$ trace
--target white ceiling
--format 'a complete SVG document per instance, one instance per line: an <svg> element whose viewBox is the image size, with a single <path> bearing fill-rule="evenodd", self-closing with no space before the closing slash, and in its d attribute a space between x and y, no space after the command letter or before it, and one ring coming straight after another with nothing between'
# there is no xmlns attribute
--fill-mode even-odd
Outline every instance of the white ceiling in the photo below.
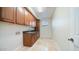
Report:
<svg viewBox="0 0 79 59"><path fill-rule="evenodd" d="M41 20L48 19L52 19L53 14L55 9L55 7L40 7L43 8L43 12L40 12L36 9L39 7L31 7L31 8L39 19Z"/></svg>

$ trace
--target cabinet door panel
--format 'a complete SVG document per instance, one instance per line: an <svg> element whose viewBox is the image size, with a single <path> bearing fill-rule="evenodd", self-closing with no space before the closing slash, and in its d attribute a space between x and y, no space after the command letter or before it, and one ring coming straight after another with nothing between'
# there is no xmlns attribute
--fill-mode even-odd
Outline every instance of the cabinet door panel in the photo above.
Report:
<svg viewBox="0 0 79 59"><path fill-rule="evenodd" d="M3 7L1 11L2 11L2 13L1 17L3 21L11 22L15 23L15 17L14 17L16 12L13 10L16 10L16 8L10 7Z"/></svg>
<svg viewBox="0 0 79 59"><path fill-rule="evenodd" d="M25 12L25 25L29 25L29 13L26 9Z"/></svg>
<svg viewBox="0 0 79 59"><path fill-rule="evenodd" d="M27 16L25 13L25 25L30 25L30 16L29 18L30 14L28 12Z"/></svg>
<svg viewBox="0 0 79 59"><path fill-rule="evenodd" d="M36 20L36 25L35 29L36 31L40 31L40 21L38 20Z"/></svg>
<svg viewBox="0 0 79 59"><path fill-rule="evenodd" d="M35 34L33 35L32 36L32 46L36 41L36 34Z"/></svg>
<svg viewBox="0 0 79 59"><path fill-rule="evenodd" d="M24 26L25 22L25 15L24 8L17 8L17 24L23 24Z"/></svg>
<svg viewBox="0 0 79 59"><path fill-rule="evenodd" d="M23 44L24 46L28 46L31 47L32 45L32 40L31 42L32 38L31 34L25 33L23 33Z"/></svg>
<svg viewBox="0 0 79 59"><path fill-rule="evenodd" d="M25 25L28 25L34 27L35 25L35 20L33 16L29 13L27 14L29 15L25 15Z"/></svg>

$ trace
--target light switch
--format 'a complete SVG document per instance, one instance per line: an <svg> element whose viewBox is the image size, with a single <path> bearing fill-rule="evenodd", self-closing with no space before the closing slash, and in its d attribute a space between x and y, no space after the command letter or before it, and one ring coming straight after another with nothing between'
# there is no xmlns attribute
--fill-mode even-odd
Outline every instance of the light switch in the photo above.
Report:
<svg viewBox="0 0 79 59"><path fill-rule="evenodd" d="M21 32L16 32L16 35L19 35L20 33Z"/></svg>

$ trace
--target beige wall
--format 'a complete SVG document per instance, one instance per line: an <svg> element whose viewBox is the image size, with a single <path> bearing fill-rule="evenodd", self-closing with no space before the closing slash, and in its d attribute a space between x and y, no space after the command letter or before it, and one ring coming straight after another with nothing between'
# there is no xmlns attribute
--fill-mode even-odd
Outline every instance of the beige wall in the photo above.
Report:
<svg viewBox="0 0 79 59"><path fill-rule="evenodd" d="M0 50L14 50L23 46L23 33L22 35L23 31L29 30L29 27L25 26L21 26L21 25L14 24L3 22L0 21ZM20 32L20 34L16 35L16 32Z"/></svg>

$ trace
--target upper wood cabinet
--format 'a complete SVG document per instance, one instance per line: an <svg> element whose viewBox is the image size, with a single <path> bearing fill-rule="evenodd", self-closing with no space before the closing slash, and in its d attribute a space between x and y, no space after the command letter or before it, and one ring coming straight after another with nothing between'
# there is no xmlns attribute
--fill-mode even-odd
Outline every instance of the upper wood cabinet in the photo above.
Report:
<svg viewBox="0 0 79 59"><path fill-rule="evenodd" d="M30 23L32 24L29 24L33 27L36 27L36 20L31 14L30 16Z"/></svg>
<svg viewBox="0 0 79 59"><path fill-rule="evenodd" d="M35 25L35 18L29 13L26 15L25 13L25 25L28 25L34 27Z"/></svg>
<svg viewBox="0 0 79 59"><path fill-rule="evenodd" d="M29 13L25 8L24 12L25 10L25 25L29 25Z"/></svg>
<svg viewBox="0 0 79 59"><path fill-rule="evenodd" d="M4 21L15 23L16 17L16 8L13 7L9 8L11 7L5 7L1 8L1 20Z"/></svg>
<svg viewBox="0 0 79 59"><path fill-rule="evenodd" d="M34 22L36 21L35 17L30 13L32 12L29 12L26 8L22 7L1 7L0 10L0 16L1 20L0 18L1 21L6 21L7 22L19 24L24 25L28 25L34 27L36 23Z"/></svg>
<svg viewBox="0 0 79 59"><path fill-rule="evenodd" d="M30 13L26 14L25 15L25 25L30 25Z"/></svg>
<svg viewBox="0 0 79 59"><path fill-rule="evenodd" d="M38 31L40 31L40 20L36 20L36 26L35 30Z"/></svg>
<svg viewBox="0 0 79 59"><path fill-rule="evenodd" d="M18 8L17 9L17 24L21 24L24 25L25 23L25 9L20 7Z"/></svg>

